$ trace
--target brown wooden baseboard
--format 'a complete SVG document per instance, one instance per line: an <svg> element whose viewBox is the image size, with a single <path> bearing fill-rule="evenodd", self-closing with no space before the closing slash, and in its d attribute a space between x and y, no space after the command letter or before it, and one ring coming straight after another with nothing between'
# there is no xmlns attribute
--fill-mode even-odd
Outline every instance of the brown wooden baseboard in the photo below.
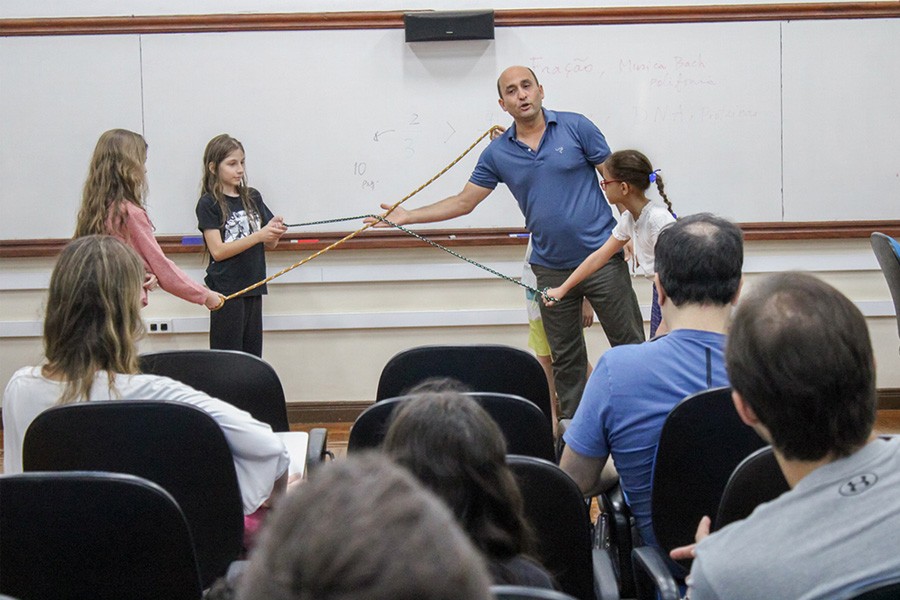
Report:
<svg viewBox="0 0 900 600"><path fill-rule="evenodd" d="M360 413L373 403L372 402L362 401L339 401L321 402L308 401L304 402L288 402L287 407L289 422L293 424L316 423L336 423L353 422ZM877 390L879 410L900 410L900 388L886 388Z"/></svg>
<svg viewBox="0 0 900 600"><path fill-rule="evenodd" d="M900 388L888 388L877 390L878 398L878 410L900 410Z"/></svg>
<svg viewBox="0 0 900 600"><path fill-rule="evenodd" d="M314 423L333 423L354 422L360 413L373 403L368 401L335 401L323 402L308 401L304 402L287 402L288 419L291 424Z"/></svg>
<svg viewBox="0 0 900 600"><path fill-rule="evenodd" d="M324 402L307 401L303 402L287 402L288 421L292 424L327 423L353 423L360 413L373 403L368 401L334 401ZM900 388L887 388L878 390L878 410L900 410Z"/></svg>

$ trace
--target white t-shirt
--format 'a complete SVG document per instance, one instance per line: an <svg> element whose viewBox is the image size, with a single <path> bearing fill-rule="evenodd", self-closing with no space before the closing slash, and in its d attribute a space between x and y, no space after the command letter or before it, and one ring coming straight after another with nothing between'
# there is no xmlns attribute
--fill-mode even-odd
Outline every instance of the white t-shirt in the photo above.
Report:
<svg viewBox="0 0 900 600"><path fill-rule="evenodd" d="M634 270L651 279L655 273L655 246L660 230L667 225L674 222L674 218L668 210L658 204L651 202L645 206L636 223L630 211L623 211L618 223L611 233L616 239L625 242L633 238L634 244L634 254L639 266Z"/></svg>
<svg viewBox="0 0 900 600"><path fill-rule="evenodd" d="M289 464L289 454L282 442L269 426L254 419L249 413L167 377L144 374L130 375L116 374L114 382L114 391L110 389L106 372L99 372L92 387L90 401L133 399L181 402L198 407L211 415L222 429L232 452L245 514L252 514L271 495L275 480L284 474ZM26 430L39 413L55 405L63 392L64 384L42 377L40 366L21 368L13 375L4 392L2 410L4 433L4 473L18 473L22 471L22 447Z"/></svg>

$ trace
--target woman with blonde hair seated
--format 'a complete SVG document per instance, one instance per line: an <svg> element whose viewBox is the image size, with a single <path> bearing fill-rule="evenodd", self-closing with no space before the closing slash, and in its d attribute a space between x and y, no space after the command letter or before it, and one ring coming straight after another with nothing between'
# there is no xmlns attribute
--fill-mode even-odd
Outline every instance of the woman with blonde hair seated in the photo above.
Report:
<svg viewBox="0 0 900 600"><path fill-rule="evenodd" d="M269 426L254 419L248 413L169 378L139 373L137 343L145 331L140 312L145 269L140 257L121 241L109 236L93 235L75 239L64 248L52 273L43 332L45 362L37 366L23 367L14 373L4 392L2 410L4 433L4 469L6 473L22 472L22 445L27 428L37 415L52 406L80 402L135 399L183 402L198 407L212 416L222 429L232 451L245 514L252 514L271 497L284 489L287 481L289 456L283 444Z"/></svg>

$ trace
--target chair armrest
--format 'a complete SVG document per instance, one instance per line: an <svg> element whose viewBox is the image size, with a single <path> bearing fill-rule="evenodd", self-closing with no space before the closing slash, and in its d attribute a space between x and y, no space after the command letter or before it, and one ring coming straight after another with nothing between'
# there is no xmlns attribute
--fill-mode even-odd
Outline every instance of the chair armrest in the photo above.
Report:
<svg viewBox="0 0 900 600"><path fill-rule="evenodd" d="M610 515L601 509L593 526L592 535L592 548L602 549L606 550L611 548L610 529ZM598 499L598 504L600 503Z"/></svg>
<svg viewBox="0 0 900 600"><path fill-rule="evenodd" d="M309 437L307 449L307 474L314 470L324 462L325 457L328 453L327 448L327 428L314 428L309 431Z"/></svg>
<svg viewBox="0 0 900 600"><path fill-rule="evenodd" d="M603 524L599 518L595 530L594 547L608 548L618 577L619 585L619 591L622 597L630 598L635 596L634 578L631 555L631 549L636 546L634 538L636 534L633 517L622 492L621 486L618 485L597 497L602 516L607 514L606 531L603 531Z"/></svg>
<svg viewBox="0 0 900 600"><path fill-rule="evenodd" d="M650 546L644 546L633 549L632 558L637 596L639 600L658 598L660 600L680 600L679 588L662 555L658 549Z"/></svg>
<svg viewBox="0 0 900 600"><path fill-rule="evenodd" d="M613 557L608 549L592 548L592 567L594 579L594 595L597 600L619 600L619 588L615 570L613 563Z"/></svg>

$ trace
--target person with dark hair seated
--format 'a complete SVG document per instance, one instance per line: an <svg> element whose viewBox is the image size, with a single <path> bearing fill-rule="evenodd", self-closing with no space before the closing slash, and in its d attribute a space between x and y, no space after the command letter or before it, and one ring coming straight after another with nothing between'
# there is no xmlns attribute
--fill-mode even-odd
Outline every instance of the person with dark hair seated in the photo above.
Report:
<svg viewBox="0 0 900 600"><path fill-rule="evenodd" d="M726 354L735 407L742 420L773 445L773 452L791 489L773 501L759 506L750 516L709 535L710 518L704 517L697 531L698 544L672 550L672 558L695 557L688 581L691 600L801 598L805 600L845 598L861 585L876 583L900 573L900 555L897 538L900 526L900 438L881 439L872 434L876 415L875 370L872 347L865 318L854 304L834 288L812 276L799 273L784 273L767 278L742 300L732 324Z"/></svg>
<svg viewBox="0 0 900 600"><path fill-rule="evenodd" d="M323 465L309 480L288 493L274 509L263 531L258 545L240 578L237 598L248 600L488 600L490 581L481 558L444 504L403 469L382 455L368 454ZM218 589L216 598L228 598Z"/></svg>
<svg viewBox="0 0 900 600"><path fill-rule="evenodd" d="M463 386L452 380L428 380L408 392L412 398L399 408L387 432L383 447L384 451L398 463L408 469L426 486L446 502L475 545L485 557L494 583L554 588L553 580L540 564L530 557L534 543L532 531L523 514L523 501L516 480L506 462L506 443L501 431L487 412L473 399L462 394Z"/></svg>
<svg viewBox="0 0 900 600"><path fill-rule="evenodd" d="M669 333L642 344L618 346L605 352L591 375L573 422L564 434L565 446L559 466L571 476L586 496L606 491L617 480L608 476L609 458L613 458L621 486L645 545L656 546L651 517L651 485L654 461L663 424L671 410L687 396L711 388L729 385L724 362L725 335L728 322L742 283L743 242L741 230L733 223L707 212L682 218L660 230L655 247L655 280L660 308ZM672 563L673 572L683 576L678 566Z"/></svg>

